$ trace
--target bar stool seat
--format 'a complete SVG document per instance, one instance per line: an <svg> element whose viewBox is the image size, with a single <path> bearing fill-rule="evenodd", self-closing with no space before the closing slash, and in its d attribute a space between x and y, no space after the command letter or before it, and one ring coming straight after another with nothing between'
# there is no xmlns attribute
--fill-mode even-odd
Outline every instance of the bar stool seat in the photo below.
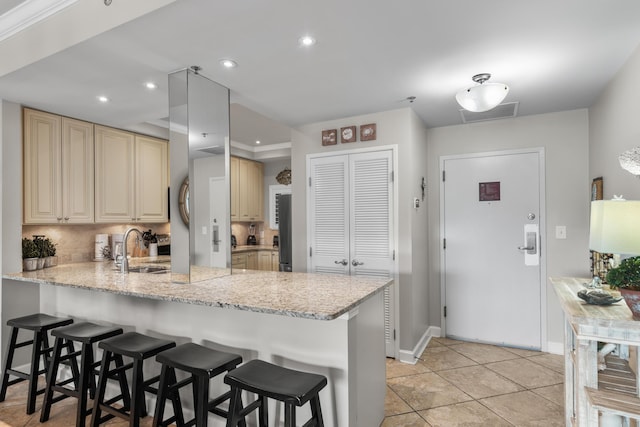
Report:
<svg viewBox="0 0 640 427"><path fill-rule="evenodd" d="M93 344L100 341L123 333L122 327L105 326L87 322L80 322L54 329L51 333L55 338L52 356L47 377L47 382L43 404L41 412L40 422L48 421L52 404L69 397L78 398L76 421L76 427L85 427L85 419L91 412L91 408L87 408L88 392L93 399L95 395L95 375L94 370L101 362L94 362L93 349ZM68 360L76 360L80 355L80 368L79 377L73 379L76 386L74 391L64 387L70 380L56 382L59 365ZM73 342L81 343L81 351L75 351L73 347ZM67 354L63 356L62 351L65 343L72 343L67 348ZM54 397L54 392L59 392L59 396Z"/></svg>
<svg viewBox="0 0 640 427"><path fill-rule="evenodd" d="M258 408L259 412L259 427L266 427L268 423L267 397L283 402L285 406L285 427L296 427L296 415L295 408L310 402L312 418L303 425L323 427L323 422L319 397L319 392L327 385L327 378L321 375L303 372L282 367L260 360L252 360L226 374L224 381L231 386L231 399L227 427L234 426L249 413ZM240 398L243 389L258 395L258 399L250 404L243 408Z"/></svg>
<svg viewBox="0 0 640 427"><path fill-rule="evenodd" d="M157 394L157 389L151 386L159 380L159 375L145 380L143 376L143 362L163 351L172 348L176 345L173 341L156 338L134 332L129 332L100 341L98 345L103 351L96 396L94 403L91 423L91 427L97 427L102 423L114 417L119 417L129 421L129 426L138 427L140 418L147 415L144 393L149 392ZM107 381L117 377L123 389L122 394L105 401L105 393ZM125 383L124 372L129 369L133 369L130 395ZM134 360L125 366L122 360L123 355ZM116 407L112 404L120 400L124 403L122 408ZM101 418L101 411L108 412L105 416ZM116 367L112 369L110 364L115 361Z"/></svg>
<svg viewBox="0 0 640 427"><path fill-rule="evenodd" d="M242 357L234 354L215 350L193 343L187 343L162 352L156 356L156 360L162 365L156 409L152 427L167 426L174 422L179 426L189 426L206 427L208 422L208 413L211 412L227 419L228 411L217 407L222 403L230 398L231 393L228 391L209 401L209 380L221 374L237 367L242 361ZM190 384L193 386L195 417L191 420L185 423L179 394L179 389ZM163 419L166 399L171 399L173 404L174 416L166 420ZM191 377L179 382L176 380L175 368L190 373Z"/></svg>
<svg viewBox="0 0 640 427"><path fill-rule="evenodd" d="M27 380L29 383L28 388L26 413L31 414L35 412L36 395L44 393L44 389L37 390L37 381L40 374L46 373L49 365L49 355L52 349L49 345L48 333L53 329L73 323L73 318L51 316L43 313L38 313L8 320L6 324L12 328L5 361L0 392L0 402L5 400L8 386ZM29 373L18 371L12 368L15 350L29 345L33 346ZM27 341L19 342L17 340L20 329L28 330L33 332L33 338ZM40 356L43 361L43 368L40 370ZM10 381L10 376L18 377Z"/></svg>

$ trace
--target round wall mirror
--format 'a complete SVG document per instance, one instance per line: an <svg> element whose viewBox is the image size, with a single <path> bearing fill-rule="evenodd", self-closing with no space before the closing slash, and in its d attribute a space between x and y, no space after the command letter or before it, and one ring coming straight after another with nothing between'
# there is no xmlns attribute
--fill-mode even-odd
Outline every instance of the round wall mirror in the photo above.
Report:
<svg viewBox="0 0 640 427"><path fill-rule="evenodd" d="M185 225L189 226L189 180L188 175L184 180L180 188L179 195L179 209L181 218Z"/></svg>

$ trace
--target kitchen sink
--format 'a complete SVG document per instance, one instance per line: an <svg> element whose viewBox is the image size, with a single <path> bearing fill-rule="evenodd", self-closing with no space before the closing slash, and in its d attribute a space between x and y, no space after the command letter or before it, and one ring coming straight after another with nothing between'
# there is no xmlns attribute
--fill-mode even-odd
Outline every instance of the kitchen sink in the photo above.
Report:
<svg viewBox="0 0 640 427"><path fill-rule="evenodd" d="M128 272L139 273L148 273L159 274L166 273L170 272L170 269L166 267L162 266L138 266L134 267L130 267Z"/></svg>

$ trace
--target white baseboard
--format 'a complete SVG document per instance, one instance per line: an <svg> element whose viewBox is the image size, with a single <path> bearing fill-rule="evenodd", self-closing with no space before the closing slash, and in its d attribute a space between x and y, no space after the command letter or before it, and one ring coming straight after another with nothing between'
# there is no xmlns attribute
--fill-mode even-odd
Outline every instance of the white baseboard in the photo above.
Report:
<svg viewBox="0 0 640 427"><path fill-rule="evenodd" d="M399 350L398 356L398 360L404 363L415 364L422 353L427 346L432 336L433 337L440 337L441 329L440 327L430 326L421 337L412 350Z"/></svg>
<svg viewBox="0 0 640 427"><path fill-rule="evenodd" d="M554 354L560 355L564 355L564 344L561 342L547 342L547 352Z"/></svg>

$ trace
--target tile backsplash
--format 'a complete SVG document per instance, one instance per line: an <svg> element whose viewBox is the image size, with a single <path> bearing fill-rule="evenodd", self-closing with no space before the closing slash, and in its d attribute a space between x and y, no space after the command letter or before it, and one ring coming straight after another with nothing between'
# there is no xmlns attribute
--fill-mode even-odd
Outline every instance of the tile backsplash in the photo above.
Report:
<svg viewBox="0 0 640 427"><path fill-rule="evenodd" d="M255 222L256 230L257 244L272 245L274 235L278 235L278 230L270 229L267 222ZM247 238L249 234L249 222L231 222L232 232L236 237L238 245L246 245ZM264 239L261 239L261 232L264 231Z"/></svg>
<svg viewBox="0 0 640 427"><path fill-rule="evenodd" d="M35 235L44 235L52 240L56 245L58 260L58 264L64 264L90 261L94 259L95 251L95 247L94 243L96 234L122 234L131 226L137 228L142 231L152 230L152 233L161 234L165 234L170 232L170 223L157 224L155 223L149 224L138 223L133 225L119 224L87 224L65 225L23 225L22 230L22 237L31 238Z"/></svg>

